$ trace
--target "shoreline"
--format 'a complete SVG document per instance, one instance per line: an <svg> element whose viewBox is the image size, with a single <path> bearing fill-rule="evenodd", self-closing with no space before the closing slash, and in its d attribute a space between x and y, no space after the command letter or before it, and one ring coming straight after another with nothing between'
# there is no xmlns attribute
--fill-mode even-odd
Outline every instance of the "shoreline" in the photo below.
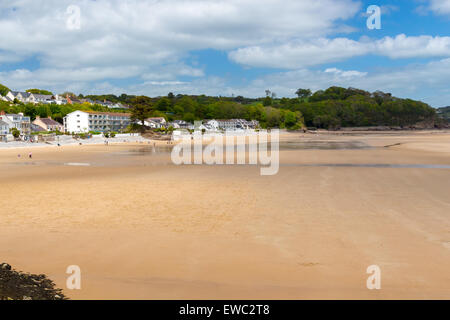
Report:
<svg viewBox="0 0 450 320"><path fill-rule="evenodd" d="M112 138L96 137L90 139L82 140L84 139L78 140L73 139L66 141L60 141L60 146L58 146L58 142L46 143L33 143L20 141L6 142L0 142L0 151L9 150L34 149L37 148L58 148L70 146L79 146L80 144L84 146L87 145L105 145L105 140L107 140L110 145L126 144L135 143L145 143L151 141L158 141L154 140L147 139L139 135L140 136L124 136Z"/></svg>
<svg viewBox="0 0 450 320"><path fill-rule="evenodd" d="M297 135L303 137L332 136L336 137L341 136L355 137L360 136L380 136L385 135L390 136L401 135L405 136L443 134L450 134L450 129L442 129L390 130L381 131L377 130L340 130L336 131L330 130L325 130L309 131L305 132L301 131L287 131L283 129L280 129L280 139L287 138ZM73 146L78 146L80 142L84 145L105 145L105 137L95 137L85 140L71 140L68 143L60 142L61 146L51 143L33 143L17 141L5 143L6 142L0 142L0 151L11 150L17 150L31 148L49 148ZM138 143L140 144L151 142L157 145L166 145L168 140L152 139L147 138L140 135L136 136L127 135L127 136L116 137L107 139L110 145L122 145Z"/></svg>

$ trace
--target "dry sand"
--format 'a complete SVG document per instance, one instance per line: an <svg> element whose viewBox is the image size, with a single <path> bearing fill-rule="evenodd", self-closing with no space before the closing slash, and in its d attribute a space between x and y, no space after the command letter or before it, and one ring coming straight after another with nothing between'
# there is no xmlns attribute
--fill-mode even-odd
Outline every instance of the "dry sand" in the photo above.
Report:
<svg viewBox="0 0 450 320"><path fill-rule="evenodd" d="M79 265L82 271L82 291L63 290L72 299L404 299L450 299L450 168L432 169L417 165L450 165L450 133L424 133L284 135L281 140L304 146L314 142L320 146L353 144L370 147L361 149L283 149L280 154L281 168L276 176L260 176L259 166L173 166L169 155L159 150L155 153L142 151L146 145L74 146L33 149L33 158L17 158L18 150L0 150L0 259L20 270L48 275L60 287L65 288L67 265ZM381 291L366 289L367 266L380 265L382 273ZM351 164L394 164L398 167L348 166Z"/></svg>

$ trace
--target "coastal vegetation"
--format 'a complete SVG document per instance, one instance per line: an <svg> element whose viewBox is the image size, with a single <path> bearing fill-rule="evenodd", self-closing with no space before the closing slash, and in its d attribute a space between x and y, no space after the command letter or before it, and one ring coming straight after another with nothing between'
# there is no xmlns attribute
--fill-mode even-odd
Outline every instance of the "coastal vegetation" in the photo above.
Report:
<svg viewBox="0 0 450 320"><path fill-rule="evenodd" d="M46 95L53 95L53 93L49 91L45 90L37 89L30 89L26 90L26 92L35 94Z"/></svg>
<svg viewBox="0 0 450 320"><path fill-rule="evenodd" d="M171 92L166 96L153 98L144 96L122 95L76 95L68 92L63 94L73 97L89 99L93 101L109 101L115 103L120 103L129 108L123 109L110 109L106 106L88 103L59 105L53 104L32 104L0 102L0 109L8 113L17 113L22 112L33 120L38 116L42 118L50 117L62 123L64 116L76 110L106 112L130 112L133 119L140 123L149 117L164 117L167 121L184 120L191 123L196 120L211 119L235 119L258 120L263 128L272 128L276 127L296 130L305 127L329 129L338 129L342 127L353 127L390 126L403 127L412 126L418 123L424 123L428 126L433 126L441 121L436 110L425 103L410 99L402 99L380 91L370 92L353 88L331 87L325 90L320 90L313 93L310 89L297 89L295 98L277 98L276 94L267 89L265 97L257 98L246 98L242 96L232 97L217 97L202 95L175 95ZM29 89L41 93L48 91L37 89ZM449 111L444 110L441 114L448 115Z"/></svg>
<svg viewBox="0 0 450 320"><path fill-rule="evenodd" d="M4 96L8 94L9 91L10 93L10 89L7 87L1 84L0 85L0 95Z"/></svg>
<svg viewBox="0 0 450 320"><path fill-rule="evenodd" d="M437 113L440 118L448 122L450 122L450 106L446 106L448 107L439 108L437 109Z"/></svg>
<svg viewBox="0 0 450 320"><path fill-rule="evenodd" d="M331 87L326 90L320 90L314 93L307 89L297 89L298 98L281 98L277 99L275 94L267 90L266 97L258 99L250 99L242 97L172 96L163 97L146 100L147 109L152 115L165 117L169 120L180 119L191 122L195 120L208 119L226 119L241 118L249 120L254 119L259 121L262 127L270 128L277 127L291 129L298 129L304 126L327 129L338 129L342 127L379 126L410 126L423 122L433 125L436 120L436 110L423 102L407 99L402 99L394 97L389 93L378 91L371 93L363 90L352 88ZM139 102L146 101L140 98Z"/></svg>

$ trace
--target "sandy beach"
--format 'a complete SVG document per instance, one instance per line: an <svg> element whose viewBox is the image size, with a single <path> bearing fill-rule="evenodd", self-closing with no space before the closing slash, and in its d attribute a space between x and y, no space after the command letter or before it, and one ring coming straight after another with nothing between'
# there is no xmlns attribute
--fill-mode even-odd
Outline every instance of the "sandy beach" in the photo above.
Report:
<svg viewBox="0 0 450 320"><path fill-rule="evenodd" d="M163 141L154 149L144 143L132 143L104 145L75 145L56 148L33 148L33 159L27 159L28 149L0 149L0 262L7 262L20 270L49 276L71 299L450 299L450 132L424 132L285 134L281 137L280 166L278 175L262 177L258 166L176 166L171 162L169 148ZM66 267L77 264L82 269L82 290L66 290ZM368 290L366 268L371 265L381 266L382 290Z"/></svg>

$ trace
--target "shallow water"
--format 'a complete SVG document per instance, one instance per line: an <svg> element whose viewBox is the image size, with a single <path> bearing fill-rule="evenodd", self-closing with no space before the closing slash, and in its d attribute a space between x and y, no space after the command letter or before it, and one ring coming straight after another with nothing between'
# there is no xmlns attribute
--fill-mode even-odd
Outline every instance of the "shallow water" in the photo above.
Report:
<svg viewBox="0 0 450 320"><path fill-rule="evenodd" d="M108 167L145 166L172 165L170 154L174 145L160 146L154 147L150 146L143 146L135 147L125 150L119 150L107 153L86 153L89 156L80 161L69 162L67 161L41 161L37 158L30 161L23 161L24 159L14 162L3 163L3 165L18 166L58 166L81 167ZM450 165L440 164L418 164L370 163L297 163L283 163L282 157L280 160L280 167L324 167L347 168L376 168L423 169L450 169ZM297 150L322 150L371 149L372 147L360 141L316 141L284 142L280 142L280 151ZM270 150L270 143L267 149ZM243 166L252 166L246 164ZM114 146L109 147L114 149Z"/></svg>
<svg viewBox="0 0 450 320"><path fill-rule="evenodd" d="M360 141L326 141L314 140L312 141L280 142L280 150L348 150L369 149L373 148L369 145Z"/></svg>
<svg viewBox="0 0 450 320"><path fill-rule="evenodd" d="M280 164L280 166L293 167L350 167L371 168L406 168L429 169L450 169L450 165L425 164L357 164L344 163L340 164Z"/></svg>

